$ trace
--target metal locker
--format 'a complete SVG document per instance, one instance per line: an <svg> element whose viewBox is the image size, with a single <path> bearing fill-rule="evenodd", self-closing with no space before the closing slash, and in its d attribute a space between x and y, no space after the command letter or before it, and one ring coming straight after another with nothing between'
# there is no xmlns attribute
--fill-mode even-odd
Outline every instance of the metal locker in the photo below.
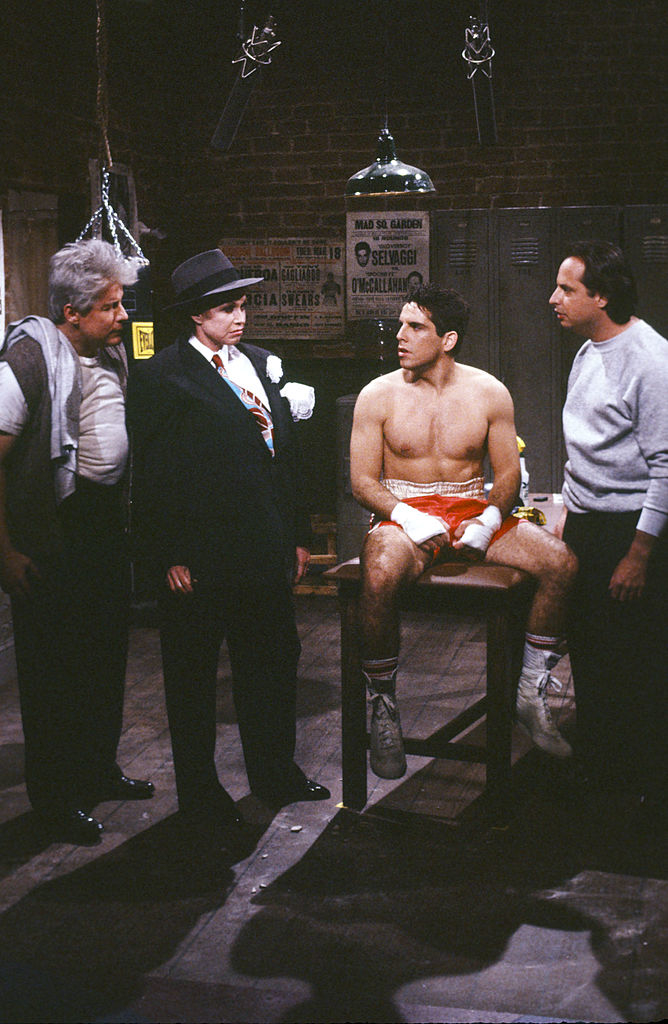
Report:
<svg viewBox="0 0 668 1024"><path fill-rule="evenodd" d="M497 211L496 257L498 282L498 325L500 377L509 389L514 401L517 432L527 444L526 457L532 490L551 492L557 488L561 473L555 442L558 431L558 389L559 355L554 336L548 300L554 286L553 225L552 211L547 209L506 209Z"/></svg>
<svg viewBox="0 0 668 1024"><path fill-rule="evenodd" d="M639 299L638 314L665 337L668 337L668 206L664 205L625 207L623 215L623 246L637 282Z"/></svg>
<svg viewBox="0 0 668 1024"><path fill-rule="evenodd" d="M493 339L492 311L495 307L495 297L491 292L489 255L490 251L490 212L483 210L441 211L432 214L432 280L446 287L454 288L463 295L471 306L471 319L459 358L463 361L493 373L498 374L497 349Z"/></svg>
<svg viewBox="0 0 668 1024"><path fill-rule="evenodd" d="M556 251L555 276L559 263L568 253L568 246L577 241L596 239L609 241L621 245L621 211L619 207L610 206L600 207L566 207L556 209Z"/></svg>

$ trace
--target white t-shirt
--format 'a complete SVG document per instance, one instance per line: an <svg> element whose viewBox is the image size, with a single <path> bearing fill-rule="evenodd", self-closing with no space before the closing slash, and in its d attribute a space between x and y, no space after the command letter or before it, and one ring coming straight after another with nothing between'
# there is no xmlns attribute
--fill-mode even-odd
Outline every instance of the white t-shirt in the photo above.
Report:
<svg viewBox="0 0 668 1024"><path fill-rule="evenodd" d="M80 412L80 426L77 465L77 473L94 482L109 485L116 483L122 477L127 461L129 446L125 418L125 404L118 374L113 366L98 357L80 357L83 382L83 391ZM0 361L0 431L13 435L19 435L28 419L29 411L22 391L10 366Z"/></svg>
<svg viewBox="0 0 668 1024"><path fill-rule="evenodd" d="M28 417L28 410L23 393L13 371L8 363L0 361L0 432L16 436L20 433Z"/></svg>
<svg viewBox="0 0 668 1024"><path fill-rule="evenodd" d="M77 473L95 483L114 484L122 477L127 460L129 448L125 417L125 405L121 385L115 368L99 357L87 357L79 356L83 380L83 391L80 412L80 426Z"/></svg>

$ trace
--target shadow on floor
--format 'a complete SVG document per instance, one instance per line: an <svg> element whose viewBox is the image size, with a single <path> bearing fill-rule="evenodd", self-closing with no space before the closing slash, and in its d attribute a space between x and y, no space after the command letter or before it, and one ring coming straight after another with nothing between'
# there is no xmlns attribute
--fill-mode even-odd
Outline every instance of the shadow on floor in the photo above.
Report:
<svg viewBox="0 0 668 1024"><path fill-rule="evenodd" d="M0 916L0 992L3 1022L133 1020L123 1010L140 994L144 975L167 961L203 916L214 912L224 904L234 880L233 866L256 845L265 826L249 827L245 842L235 850L204 843L183 832L175 814L73 872L39 885Z"/></svg>
<svg viewBox="0 0 668 1024"><path fill-rule="evenodd" d="M0 824L0 878L4 878L15 870L48 848L50 841L40 834L37 824L37 819L33 812L29 811Z"/></svg>
<svg viewBox="0 0 668 1024"><path fill-rule="evenodd" d="M567 790L566 778L529 755L514 772L515 813L503 828L492 827L482 800L459 828L432 819L385 809L381 803L362 814L341 810L302 860L253 901L264 909L245 924L231 953L234 968L255 978L290 977L310 984L313 996L282 1019L294 1022L364 1021L389 1023L404 1020L392 997L402 985L422 980L454 979L462 992L467 978L501 962L511 940L524 925L567 932L586 932L600 968L595 980L599 990L625 1020L662 1020L666 1011L666 966L656 954L656 941L665 946L668 895L664 886L659 895L641 880L666 878L666 845L659 837L629 835L624 822L608 818L606 828L578 807ZM505 979L509 989L500 998L519 1008L526 999L514 974L518 964L510 964ZM654 960L643 964L644 927L652 930ZM615 892L603 898L605 872L628 874L628 879L615 878Z"/></svg>
<svg viewBox="0 0 668 1024"><path fill-rule="evenodd" d="M22 784L24 777L24 742L15 743L3 743L0 747L0 791Z"/></svg>

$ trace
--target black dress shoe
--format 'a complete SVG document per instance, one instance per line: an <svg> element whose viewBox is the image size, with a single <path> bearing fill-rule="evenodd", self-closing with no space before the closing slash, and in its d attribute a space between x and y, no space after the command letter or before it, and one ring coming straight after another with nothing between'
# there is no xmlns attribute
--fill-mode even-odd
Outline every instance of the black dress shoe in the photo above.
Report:
<svg viewBox="0 0 668 1024"><path fill-rule="evenodd" d="M99 802L114 800L144 800L152 798L155 792L155 787L151 781L133 779L120 774L105 784L99 798Z"/></svg>
<svg viewBox="0 0 668 1024"><path fill-rule="evenodd" d="M304 777L303 779L292 781L283 787L263 786L254 788L253 792L257 797L265 802L283 805L297 802L326 800L331 797L330 791L325 787L308 778Z"/></svg>
<svg viewBox="0 0 668 1024"><path fill-rule="evenodd" d="M41 826L51 840L69 843L76 845L92 846L100 842L103 826L99 821L80 809L76 809L57 815L39 813L38 817Z"/></svg>

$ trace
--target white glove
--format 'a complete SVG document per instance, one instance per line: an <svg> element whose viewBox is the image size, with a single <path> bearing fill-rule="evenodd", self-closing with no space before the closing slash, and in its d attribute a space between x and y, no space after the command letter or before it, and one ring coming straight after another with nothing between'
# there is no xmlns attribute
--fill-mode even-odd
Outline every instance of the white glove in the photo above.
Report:
<svg viewBox="0 0 668 1024"><path fill-rule="evenodd" d="M449 535L449 529L446 523L441 519L423 512L403 502L399 502L392 511L390 518L401 526L412 541L418 545L434 536L441 534Z"/></svg>
<svg viewBox="0 0 668 1024"><path fill-rule="evenodd" d="M493 536L498 530L502 523L501 513L497 506L488 505L480 516L470 522L459 539L453 546L457 548L466 547L474 549L485 555Z"/></svg>
<svg viewBox="0 0 668 1024"><path fill-rule="evenodd" d="M313 387L295 382L289 382L284 385L280 392L281 396L287 399L289 403L293 421L301 420L310 418L313 412L315 401L315 392Z"/></svg>

